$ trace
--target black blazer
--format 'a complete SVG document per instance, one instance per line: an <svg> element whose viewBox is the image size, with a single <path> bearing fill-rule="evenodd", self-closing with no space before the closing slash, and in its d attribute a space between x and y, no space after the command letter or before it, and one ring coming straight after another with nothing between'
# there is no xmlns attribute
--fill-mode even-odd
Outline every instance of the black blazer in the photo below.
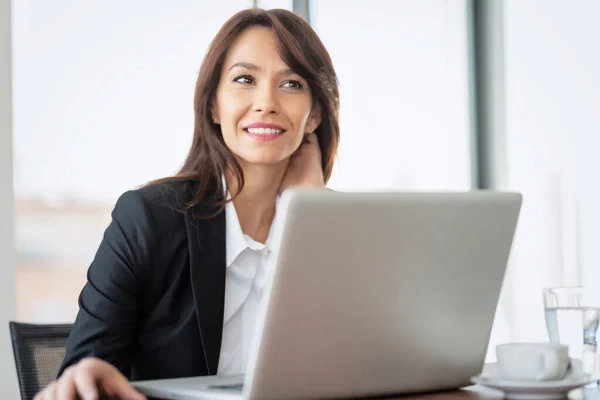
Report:
<svg viewBox="0 0 600 400"><path fill-rule="evenodd" d="M112 221L106 230L96 255L88 271L87 282L79 296L79 311L68 341L66 354L58 376L68 367L84 357L93 356L107 361L115 366L131 380L170 378L216 374L218 365L222 337L226 267L225 244L225 212L208 219L197 218L215 214L216 208L197 206L190 212L181 212L183 206L197 190L195 182L186 182L155 184L124 193L118 200L112 214Z"/></svg>

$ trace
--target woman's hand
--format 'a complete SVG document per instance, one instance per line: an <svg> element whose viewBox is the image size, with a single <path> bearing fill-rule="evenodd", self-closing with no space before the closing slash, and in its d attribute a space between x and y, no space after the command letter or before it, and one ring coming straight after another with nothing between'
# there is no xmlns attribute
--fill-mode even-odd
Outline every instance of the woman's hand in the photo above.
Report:
<svg viewBox="0 0 600 400"><path fill-rule="evenodd" d="M325 186L321 161L321 153L317 138L315 133L310 133L305 136L300 146L291 157L279 191L281 193L288 188L297 186L306 187L322 188Z"/></svg>
<svg viewBox="0 0 600 400"><path fill-rule="evenodd" d="M34 400L75 400L79 398L83 400L98 400L104 398L100 396L125 400L143 400L147 398L135 390L126 377L121 374L114 366L102 360L94 358L85 358L76 364L66 369L58 380L49 385L35 396Z"/></svg>

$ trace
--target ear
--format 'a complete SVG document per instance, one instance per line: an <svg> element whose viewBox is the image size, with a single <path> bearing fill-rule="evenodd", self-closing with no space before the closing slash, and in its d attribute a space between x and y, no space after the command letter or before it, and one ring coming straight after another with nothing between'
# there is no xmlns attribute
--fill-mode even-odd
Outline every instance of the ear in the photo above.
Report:
<svg viewBox="0 0 600 400"><path fill-rule="evenodd" d="M315 131L318 127L322 121L322 117L321 106L317 103L315 103L311 111L306 125L306 129L307 133L310 133Z"/></svg>

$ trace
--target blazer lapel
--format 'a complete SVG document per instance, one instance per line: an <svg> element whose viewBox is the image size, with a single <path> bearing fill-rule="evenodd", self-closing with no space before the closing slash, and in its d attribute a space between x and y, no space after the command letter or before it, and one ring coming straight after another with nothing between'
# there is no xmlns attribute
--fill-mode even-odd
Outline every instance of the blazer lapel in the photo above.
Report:
<svg viewBox="0 0 600 400"><path fill-rule="evenodd" d="M216 375L217 371L221 347L224 311L226 267L225 238L225 213L221 212L216 216L209 219L195 219L190 213L186 214L186 224L190 256L190 268L192 288L206 364L209 375ZM216 209L204 210L200 207L196 207L202 214L211 215Z"/></svg>

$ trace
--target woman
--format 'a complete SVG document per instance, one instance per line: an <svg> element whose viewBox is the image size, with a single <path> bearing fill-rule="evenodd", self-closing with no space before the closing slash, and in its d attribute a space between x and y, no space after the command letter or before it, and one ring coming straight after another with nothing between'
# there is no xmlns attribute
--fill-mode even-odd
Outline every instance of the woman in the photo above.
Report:
<svg viewBox="0 0 600 400"><path fill-rule="evenodd" d="M244 374L248 348L267 261L273 245L270 228L274 222L278 195L291 186L324 187L331 173L339 137L338 114L339 102L336 76L328 53L315 33L305 21L288 11L251 9L240 12L225 23L211 44L200 70L195 92L195 123L193 143L184 165L175 177L163 179L122 195L115 206L110 224L88 272L88 280L79 298L80 309L68 342L67 352L57 380L38 395L36 399L74 399L78 393L82 399L96 399L101 392L118 398L143 399L127 381L218 374Z"/></svg>

